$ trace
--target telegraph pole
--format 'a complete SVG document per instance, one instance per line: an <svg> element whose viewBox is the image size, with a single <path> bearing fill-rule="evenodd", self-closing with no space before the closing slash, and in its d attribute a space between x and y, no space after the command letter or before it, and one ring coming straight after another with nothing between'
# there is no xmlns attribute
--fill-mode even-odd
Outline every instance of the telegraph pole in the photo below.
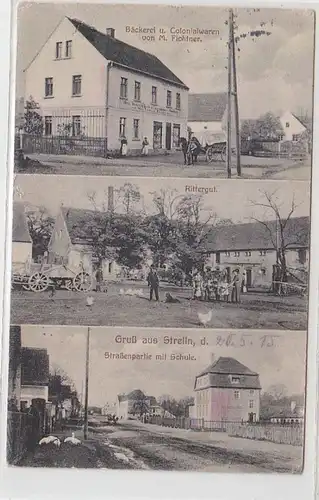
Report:
<svg viewBox="0 0 319 500"><path fill-rule="evenodd" d="M89 365L90 343L90 327L88 327L87 335L86 350L86 362L85 383L85 393L84 414L84 439L86 440L88 437L88 399L89 377Z"/></svg>
<svg viewBox="0 0 319 500"><path fill-rule="evenodd" d="M233 16L232 9L229 9L229 19L228 23L229 27L228 46L228 88L227 111L227 169L227 177L231 179L231 107L232 85L231 71L232 69L232 34Z"/></svg>
<svg viewBox="0 0 319 500"><path fill-rule="evenodd" d="M241 177L241 167L240 134L239 114L238 103L237 76L236 65L236 56L234 34L233 12L232 12L231 16L232 17L231 26L231 35L232 57L232 66L233 88L234 103L235 125L236 151L236 159L237 175Z"/></svg>

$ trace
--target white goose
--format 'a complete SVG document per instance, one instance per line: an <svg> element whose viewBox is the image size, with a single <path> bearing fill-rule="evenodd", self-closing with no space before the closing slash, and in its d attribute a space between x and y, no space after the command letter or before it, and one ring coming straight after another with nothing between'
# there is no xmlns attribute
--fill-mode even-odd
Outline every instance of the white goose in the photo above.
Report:
<svg viewBox="0 0 319 500"><path fill-rule="evenodd" d="M40 440L38 444L40 445L40 446L44 444L48 444L52 443L53 444L59 448L61 446L61 442L58 437L52 436L51 435L46 437L45 437Z"/></svg>
<svg viewBox="0 0 319 500"><path fill-rule="evenodd" d="M70 443L74 445L80 445L81 443L81 441L77 438L75 438L75 434L76 433L72 432L72 436L70 437L65 438L64 443Z"/></svg>

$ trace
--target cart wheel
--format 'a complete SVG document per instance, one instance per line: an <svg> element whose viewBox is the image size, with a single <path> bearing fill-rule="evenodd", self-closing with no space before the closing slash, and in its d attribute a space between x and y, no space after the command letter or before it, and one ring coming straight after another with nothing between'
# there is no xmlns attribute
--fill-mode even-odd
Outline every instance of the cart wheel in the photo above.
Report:
<svg viewBox="0 0 319 500"><path fill-rule="evenodd" d="M220 155L221 157L221 161L223 161L223 163L226 159L226 145L221 151Z"/></svg>
<svg viewBox="0 0 319 500"><path fill-rule="evenodd" d="M49 277L39 272L34 274L29 278L28 285L27 285L31 291L36 292L41 292L46 291L50 283Z"/></svg>
<svg viewBox="0 0 319 500"><path fill-rule="evenodd" d="M67 279L65 282L65 287L68 291L72 291L74 289L73 280L71 279Z"/></svg>
<svg viewBox="0 0 319 500"><path fill-rule="evenodd" d="M210 163L213 161L214 156L212 147L209 147L206 152L206 161Z"/></svg>
<svg viewBox="0 0 319 500"><path fill-rule="evenodd" d="M92 286L92 279L90 275L88 273L84 272L79 272L75 277L73 281L73 285L76 290L79 291L84 291L86 292L90 290Z"/></svg>

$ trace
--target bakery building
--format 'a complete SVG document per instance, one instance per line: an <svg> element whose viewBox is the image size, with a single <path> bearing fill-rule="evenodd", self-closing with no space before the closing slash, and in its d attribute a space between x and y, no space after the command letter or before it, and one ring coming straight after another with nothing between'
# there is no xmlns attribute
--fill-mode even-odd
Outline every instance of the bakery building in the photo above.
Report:
<svg viewBox="0 0 319 500"><path fill-rule="evenodd" d="M107 147L109 151L120 149L122 138L126 139L129 153L141 151L144 137L148 139L150 150L160 151L171 150L178 146L179 138L187 135L188 98L188 87L163 63L154 55L132 46L118 39L113 28L107 28L103 33L81 21L65 17L59 24L25 70L25 100L30 100L30 95L39 106L39 112L43 118L43 135L52 138L66 135L79 140L107 139Z"/></svg>

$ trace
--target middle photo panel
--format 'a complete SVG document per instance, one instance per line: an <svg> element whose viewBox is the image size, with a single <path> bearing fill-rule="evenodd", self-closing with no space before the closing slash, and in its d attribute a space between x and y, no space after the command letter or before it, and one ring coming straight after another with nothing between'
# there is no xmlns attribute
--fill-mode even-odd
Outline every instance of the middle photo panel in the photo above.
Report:
<svg viewBox="0 0 319 500"><path fill-rule="evenodd" d="M13 209L11 323L153 327L182 328L234 328L306 330L307 325L310 231L310 186L303 182L221 180L217 181L178 179L83 177L65 176L17 175L15 179Z"/></svg>

